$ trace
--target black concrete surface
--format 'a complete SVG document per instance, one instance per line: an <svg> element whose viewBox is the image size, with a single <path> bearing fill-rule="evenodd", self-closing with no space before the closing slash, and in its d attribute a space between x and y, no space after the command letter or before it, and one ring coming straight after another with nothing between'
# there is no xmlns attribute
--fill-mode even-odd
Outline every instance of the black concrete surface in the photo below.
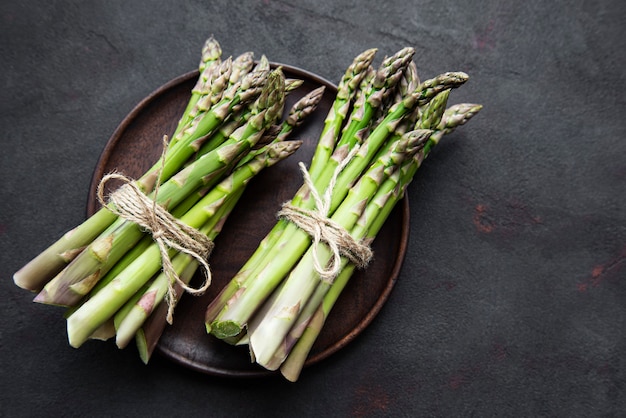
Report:
<svg viewBox="0 0 626 418"><path fill-rule="evenodd" d="M557 416L570 417L623 416L626 406L626 138L624 4L620 1L315 1L40 1L26 0L0 3L0 125L2 129L0 180L0 416L360 416ZM336 83L355 54L375 46L381 56L412 45L422 79L450 70L465 70L472 79L451 97L451 102L482 102L485 110L470 123L446 139L427 161L410 189L411 227L407 258L392 296L370 327L346 348L305 371L296 385L276 379L229 380L196 373L159 356L144 367L133 349L117 350L112 343L92 343L75 350L68 345L61 310L32 303L32 295L13 285L12 274L53 240L84 219L89 182L101 151L117 125L140 100L167 81L196 67L202 41L213 33L229 56L249 50L312 72Z"/></svg>

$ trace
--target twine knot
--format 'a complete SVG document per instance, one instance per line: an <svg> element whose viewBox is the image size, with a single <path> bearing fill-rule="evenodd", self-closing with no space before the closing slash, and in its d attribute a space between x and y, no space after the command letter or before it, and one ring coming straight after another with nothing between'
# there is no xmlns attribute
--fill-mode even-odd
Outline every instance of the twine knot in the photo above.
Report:
<svg viewBox="0 0 626 418"><path fill-rule="evenodd" d="M157 181L152 199L144 194L133 180L119 173L111 173L104 176L98 185L97 196L100 203L109 210L124 219L135 223L152 235L153 239L160 249L162 268L168 279L167 301L168 305L167 322L173 324L173 311L177 302L175 284L179 285L184 291L193 295L201 295L207 290L211 283L211 273L207 260L214 246L213 242L204 234L177 219L157 203L157 198L160 181ZM177 274L171 260L169 253L170 249L190 255L200 264L204 273L205 279L202 285L198 288L189 287ZM105 200L104 193L105 184L112 180L119 180L124 184L109 195L109 206ZM161 160L163 163L167 144L167 137L165 135L163 153Z"/></svg>
<svg viewBox="0 0 626 418"><path fill-rule="evenodd" d="M303 163L299 164L305 184L309 189L315 201L315 210L310 210L293 206L287 202L283 204L278 216L288 220L310 235L313 241L312 252L315 270L323 281L332 283L341 271L341 256L345 257L359 268L363 268L367 266L373 255L371 248L360 240L356 240L344 227L329 217L332 194L339 174L356 153L359 147L355 147L335 170L324 196L320 195ZM323 241L331 251L332 257L327 266L322 265L319 258L318 247Z"/></svg>

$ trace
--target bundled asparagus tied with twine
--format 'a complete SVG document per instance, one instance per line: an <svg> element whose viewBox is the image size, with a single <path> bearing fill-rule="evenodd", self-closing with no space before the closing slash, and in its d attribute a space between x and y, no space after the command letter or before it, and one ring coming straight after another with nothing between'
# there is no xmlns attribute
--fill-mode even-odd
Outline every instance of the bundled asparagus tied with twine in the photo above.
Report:
<svg viewBox="0 0 626 418"><path fill-rule="evenodd" d="M467 121L481 109L481 105L467 104L447 105L450 91L466 82L469 76L461 72L448 72L422 82L418 78L412 48L405 48L384 60L376 70L372 64L376 50L367 50L355 58L340 82L334 104L328 114L309 168L301 164L303 184L291 201L283 205L277 222L245 264L207 307L205 321L207 332L232 344L248 344L253 361L270 370L280 370L288 380L297 380L311 348L337 298L356 268L366 268L373 255L369 247L394 207L401 199L419 167L442 137Z"/></svg>
<svg viewBox="0 0 626 418"><path fill-rule="evenodd" d="M265 55L255 62L251 52L223 59L220 44L212 37L204 44L197 82L172 137L163 136L163 154L145 174L136 180L115 172L104 177L98 195L102 208L38 255L14 275L15 284L36 293L35 302L65 306L69 344L77 348L90 339L114 339L120 349L135 341L141 358L147 364L166 324L173 322L175 305L184 293L201 294L212 284L209 258L214 242L253 176L293 154L302 142L288 139L294 130L318 106L324 87L308 92L285 113L285 96L300 86L302 81L286 79L280 68L272 69ZM204 320L207 332L232 344L248 344L252 360L269 370L279 370L289 381L296 381L329 314L356 269L365 269L375 256L369 248L435 144L478 113L482 106L468 103L447 105L451 91L465 83L469 77L463 72L447 72L422 82L418 77L413 48L404 48L373 66L376 50L371 48L356 56L339 83L335 99L327 115L309 167L301 163L302 188L277 210L278 220L248 260L207 307ZM111 180L121 181L123 185L106 197L105 186ZM190 284L199 268L205 278L198 288Z"/></svg>
<svg viewBox="0 0 626 418"><path fill-rule="evenodd" d="M272 69L266 57L262 56L255 65L251 52L223 59L220 44L212 37L205 42L199 67L199 77L171 139L165 136L162 157L139 179L133 180L119 173L112 173L104 178L99 191L102 208L37 256L13 276L18 286L37 293L35 302L67 307L67 331L70 344L77 348L90 338L108 338L114 336L121 349L136 337L142 360L147 363L166 321L172 323L175 306L182 293L202 294L212 282L208 259L213 243L250 180L262 170L293 154L302 142L288 139L295 128L315 109L323 94L323 87L310 92L285 113L285 96L302 84L299 80L287 80L280 68ZM147 341L142 328L151 315L163 306L167 305L167 314L152 320L154 330ZM107 198L104 193L104 184L111 180L122 181L122 185ZM198 288L189 283L199 267L204 271L204 281Z"/></svg>

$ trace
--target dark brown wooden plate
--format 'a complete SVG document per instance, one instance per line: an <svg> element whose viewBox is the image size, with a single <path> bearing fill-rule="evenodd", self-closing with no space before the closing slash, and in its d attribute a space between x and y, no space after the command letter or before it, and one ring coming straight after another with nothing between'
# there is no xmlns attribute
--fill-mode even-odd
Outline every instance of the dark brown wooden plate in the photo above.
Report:
<svg viewBox="0 0 626 418"><path fill-rule="evenodd" d="M233 347L206 334L204 326L204 312L209 302L241 267L276 221L275 215L281 203L290 199L302 183L298 162L310 163L325 117L333 102L337 90L333 84L307 71L281 64L286 77L304 79L302 87L290 94L285 109L289 109L294 102L308 92L322 85L327 88L317 111L292 135L305 142L297 153L275 166L260 173L249 185L243 197L218 238L210 260L213 282L208 292L199 297L185 295L176 308L173 326L167 327L158 344L157 351L164 356L189 368L209 374L233 377L247 377L267 375L268 371L251 362L246 347ZM373 244L375 258L366 270L357 272L344 290L307 360L307 366L318 362L339 350L355 338L375 317L387 299L397 279L406 251L409 218L408 203L405 198L393 212ZM161 152L163 135L172 133L189 99L190 92L198 76L198 72L194 71L170 81L139 103L122 122L106 145L95 169L89 194L87 213L91 216L99 207L96 197L97 184L105 174L116 170L134 178L141 176L158 158Z"/></svg>

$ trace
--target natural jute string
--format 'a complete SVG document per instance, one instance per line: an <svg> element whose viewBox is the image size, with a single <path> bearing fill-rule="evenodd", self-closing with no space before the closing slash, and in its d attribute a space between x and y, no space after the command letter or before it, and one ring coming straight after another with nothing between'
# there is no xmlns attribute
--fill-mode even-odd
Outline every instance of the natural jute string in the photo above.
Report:
<svg viewBox="0 0 626 418"><path fill-rule="evenodd" d="M285 202L277 215L292 222L311 236L313 240L312 252L314 263L314 268L322 280L332 283L341 270L341 256L344 256L359 268L363 268L367 266L373 255L370 247L353 238L348 231L336 222L329 218L329 213L333 191L339 174L356 153L359 148L355 147L335 170L323 197L318 192L303 163L299 164L304 180L314 199L316 210L310 210L296 207ZM321 264L318 253L318 247L321 242L325 243L329 248L332 254L330 262L326 267Z"/></svg>
<svg viewBox="0 0 626 418"><path fill-rule="evenodd" d="M118 173L106 174L98 185L97 194L99 202L109 210L124 219L135 223L151 234L160 251L163 271L168 278L168 288L167 299L168 305L167 322L173 324L173 313L176 303L176 290L173 284L178 284L185 291L194 295L201 295L207 290L211 283L211 272L207 260L213 248L214 244L206 235L178 220L156 202L159 189L160 178L168 139L165 135L161 167L152 199L145 195L132 179ZM205 281L199 288L192 288L182 281L176 272L168 253L169 248L189 255L197 261L204 271ZM104 187L107 182L114 179L123 181L123 185L109 195L109 202L114 205L107 205L104 195Z"/></svg>

